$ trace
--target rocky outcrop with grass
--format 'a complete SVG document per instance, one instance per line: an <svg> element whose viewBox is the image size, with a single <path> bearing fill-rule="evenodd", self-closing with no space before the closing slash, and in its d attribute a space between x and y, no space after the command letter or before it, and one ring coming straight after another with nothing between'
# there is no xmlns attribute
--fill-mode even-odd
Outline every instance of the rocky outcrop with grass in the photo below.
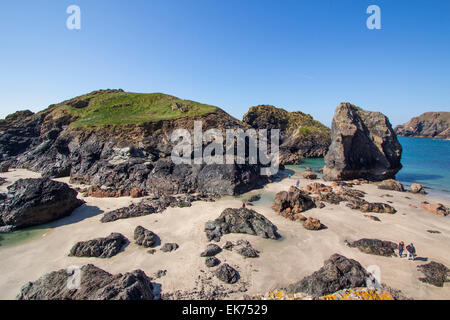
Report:
<svg viewBox="0 0 450 320"><path fill-rule="evenodd" d="M280 164L298 164L302 158L316 158L323 157L326 153L330 144L330 129L308 115L299 111L291 112L269 105L258 105L250 108L243 118L243 121L255 129L280 129Z"/></svg>
<svg viewBox="0 0 450 320"><path fill-rule="evenodd" d="M395 131L399 136L412 137L424 137L429 138L450 139L450 112L426 112L419 116L413 118L405 124L396 126Z"/></svg>
<svg viewBox="0 0 450 320"><path fill-rule="evenodd" d="M342 103L336 108L332 123L331 136L331 145L325 157L325 166L323 172L325 180L349 180L361 178L369 180L379 181L389 179L395 179L395 175L402 167L400 161L402 152L402 148L392 127L388 118L381 113L367 111L348 103Z"/></svg>
<svg viewBox="0 0 450 320"><path fill-rule="evenodd" d="M256 187L267 181L266 177L260 175L259 165L241 164L218 165L214 164L174 164L171 159L172 148L179 142L170 140L173 130L186 129L192 134L195 120L202 121L204 131L213 127L224 132L227 128L242 129L249 127L216 107L187 100L183 100L166 94L142 94L126 92L122 90L100 90L53 105L42 111L35 114L29 111L16 112L0 122L0 163L9 161L16 167L23 168L42 173L44 177L59 177L70 176L72 182L83 183L112 190L129 190L136 188L148 193L163 194L190 193L200 191L217 194L239 194Z"/></svg>

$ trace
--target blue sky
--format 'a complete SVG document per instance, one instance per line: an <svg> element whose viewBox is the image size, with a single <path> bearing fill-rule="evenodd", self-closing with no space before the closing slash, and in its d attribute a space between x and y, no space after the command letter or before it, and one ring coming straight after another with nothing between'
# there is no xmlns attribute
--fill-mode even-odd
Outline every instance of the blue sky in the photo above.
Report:
<svg viewBox="0 0 450 320"><path fill-rule="evenodd" d="M270 104L292 111L301 110L329 126L335 108L340 102L347 101L367 109L384 112L395 126L425 111L450 111L450 0L421 1L409 0L382 1L348 0L282 1L246 0L137 0L123 1L89 0L8 1L0 3L0 94L0 117L23 108L39 111L51 104L101 88L120 88L134 92L162 92L218 106L240 119L251 105ZM366 29L366 7L376 3L381 9L382 30ZM81 30L67 30L66 25L66 7L76 3L81 9Z"/></svg>

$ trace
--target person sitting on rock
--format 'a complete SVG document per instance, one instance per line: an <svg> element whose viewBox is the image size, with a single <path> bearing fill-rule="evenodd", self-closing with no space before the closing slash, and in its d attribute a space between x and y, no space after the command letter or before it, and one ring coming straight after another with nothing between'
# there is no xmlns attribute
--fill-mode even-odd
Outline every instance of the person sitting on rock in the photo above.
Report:
<svg viewBox="0 0 450 320"><path fill-rule="evenodd" d="M400 258L402 258L403 253L404 249L404 242L402 241L401 240L398 244L398 249Z"/></svg>
<svg viewBox="0 0 450 320"><path fill-rule="evenodd" d="M406 245L407 255L408 260L415 260L416 252L416 250L413 244L414 243L410 243L407 247Z"/></svg>

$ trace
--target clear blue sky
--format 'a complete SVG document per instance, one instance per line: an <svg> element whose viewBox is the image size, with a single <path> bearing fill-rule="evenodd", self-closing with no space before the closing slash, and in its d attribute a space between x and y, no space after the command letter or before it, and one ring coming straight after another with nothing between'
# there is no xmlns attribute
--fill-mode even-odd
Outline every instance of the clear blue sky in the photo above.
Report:
<svg viewBox="0 0 450 320"><path fill-rule="evenodd" d="M329 125L335 108L340 102L348 101L367 109L380 111L388 115L394 125L405 122L411 117L426 111L450 111L450 0L419 1L411 0L380 1L350 0L271 1L255 0L133 0L127 1L83 0L9 1L0 3L0 117L23 108L38 111L54 103L101 88L120 88L134 92L162 92L218 106L240 119L251 105L272 104L291 111L300 110ZM366 25L366 9L371 3L381 7L382 30L367 30ZM67 8L71 3L81 7L81 30L75 31L66 29Z"/></svg>

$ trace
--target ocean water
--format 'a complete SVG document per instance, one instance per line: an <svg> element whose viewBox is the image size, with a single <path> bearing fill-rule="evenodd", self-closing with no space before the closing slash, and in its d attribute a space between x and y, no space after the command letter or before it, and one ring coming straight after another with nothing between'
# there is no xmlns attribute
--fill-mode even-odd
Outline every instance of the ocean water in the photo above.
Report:
<svg viewBox="0 0 450 320"><path fill-rule="evenodd" d="M450 199L450 140L419 138L399 137L399 141L403 148L402 158L401 162L403 166L395 178L406 185L416 182L430 188L426 191L432 196ZM286 166L286 168L297 172L303 172L307 166L314 170L322 168L324 164L323 158L315 159L304 159L300 165Z"/></svg>

